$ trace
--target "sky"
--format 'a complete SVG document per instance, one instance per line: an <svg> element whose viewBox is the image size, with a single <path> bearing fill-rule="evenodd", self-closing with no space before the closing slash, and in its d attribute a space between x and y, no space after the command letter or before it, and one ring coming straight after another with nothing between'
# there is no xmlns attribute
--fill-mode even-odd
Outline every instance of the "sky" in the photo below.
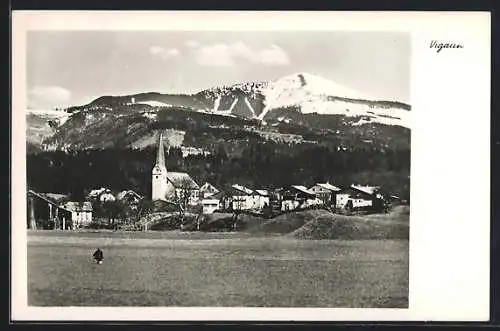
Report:
<svg viewBox="0 0 500 331"><path fill-rule="evenodd" d="M410 35L405 33L376 32L298 31L232 32L200 31L33 31L28 33L27 46L27 69L28 107L44 109L85 104L102 95L123 95L145 92L176 93L192 93L211 87L249 81L275 80L294 73L305 72L317 75L376 99L410 103Z"/></svg>

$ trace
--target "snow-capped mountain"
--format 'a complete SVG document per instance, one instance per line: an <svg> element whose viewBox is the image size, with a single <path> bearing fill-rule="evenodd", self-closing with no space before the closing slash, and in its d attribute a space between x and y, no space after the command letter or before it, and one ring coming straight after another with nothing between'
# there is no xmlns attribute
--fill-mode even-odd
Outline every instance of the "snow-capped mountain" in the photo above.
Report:
<svg viewBox="0 0 500 331"><path fill-rule="evenodd" d="M28 141L43 148L106 148L110 146L141 146L155 142L148 136L159 127L187 131L194 130L198 132L205 130L214 131L201 133L204 138L215 134L230 140L234 132L245 132L241 136L279 137L294 140L306 141L306 137L313 137L318 143L326 133L333 135L333 140L343 144L345 140L381 144L395 144L407 146L409 142L411 106L395 101L379 101L327 79L307 73L297 73L272 81L250 82L210 88L194 94L177 94L145 93L123 96L101 96L87 105L71 107L63 111L41 111L29 110L27 114L28 130ZM207 139L196 136L187 139L197 144L200 139Z"/></svg>
<svg viewBox="0 0 500 331"><path fill-rule="evenodd" d="M329 115L341 115L358 118L358 124L371 122L389 125L397 125L410 128L410 108L407 104L389 101L377 101L370 97L354 90L345 87L337 83L312 74L304 73L297 73L274 81L266 82L237 84L229 87L220 87L203 91L199 93L211 107L214 112L227 112L261 120L265 120L272 110L293 107L304 114L315 113Z"/></svg>

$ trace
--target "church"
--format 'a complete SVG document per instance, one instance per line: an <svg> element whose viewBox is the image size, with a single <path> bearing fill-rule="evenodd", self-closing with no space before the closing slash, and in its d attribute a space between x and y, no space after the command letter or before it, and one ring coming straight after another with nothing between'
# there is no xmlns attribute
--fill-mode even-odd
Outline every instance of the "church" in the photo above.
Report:
<svg viewBox="0 0 500 331"><path fill-rule="evenodd" d="M189 174L182 172L175 172L167 171L165 163L163 140L162 134L160 132L159 136L157 156L155 164L152 171L152 200L177 201L186 199L189 204L195 205L200 201L199 193L199 185L191 178Z"/></svg>

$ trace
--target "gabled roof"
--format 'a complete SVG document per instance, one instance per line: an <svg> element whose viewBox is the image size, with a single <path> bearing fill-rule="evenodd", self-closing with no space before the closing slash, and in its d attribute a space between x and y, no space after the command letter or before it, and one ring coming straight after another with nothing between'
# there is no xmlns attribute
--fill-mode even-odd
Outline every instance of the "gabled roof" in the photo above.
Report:
<svg viewBox="0 0 500 331"><path fill-rule="evenodd" d="M44 197L48 200L52 201L56 203L61 203L65 202L69 200L69 196L64 194L50 193L40 193L38 194Z"/></svg>
<svg viewBox="0 0 500 331"><path fill-rule="evenodd" d="M293 188L297 190L307 194L310 195L314 195L314 193L306 188L305 186L299 185L292 185Z"/></svg>
<svg viewBox="0 0 500 331"><path fill-rule="evenodd" d="M269 192L267 190L259 189L254 191L256 192L256 193L262 196L268 196L269 194Z"/></svg>
<svg viewBox="0 0 500 331"><path fill-rule="evenodd" d="M167 180L173 184L175 188L181 188L194 190L199 189L199 187L197 183L191 178L189 174L181 172L167 172Z"/></svg>
<svg viewBox="0 0 500 331"><path fill-rule="evenodd" d="M200 187L200 191L210 191L219 192L219 190L213 185L207 182L206 182Z"/></svg>
<svg viewBox="0 0 500 331"><path fill-rule="evenodd" d="M322 188L330 191L335 192L341 191L341 189L340 188L333 185L329 183L318 183L314 186L318 186Z"/></svg>
<svg viewBox="0 0 500 331"><path fill-rule="evenodd" d="M240 192L247 195L251 195L255 192L254 191L250 189L238 184L234 184L233 186L232 184L232 188L239 192Z"/></svg>
<svg viewBox="0 0 500 331"><path fill-rule="evenodd" d="M117 194L117 198L120 200L122 200L128 195L132 195L137 198L139 199L142 198L139 194L132 190L124 190Z"/></svg>
<svg viewBox="0 0 500 331"><path fill-rule="evenodd" d="M96 197L104 193L111 193L111 190L102 187L98 189L94 189L90 191L89 196L92 197Z"/></svg>
<svg viewBox="0 0 500 331"><path fill-rule="evenodd" d="M379 188L380 187L374 186L365 186L352 184L351 187L352 188L354 189L370 195L372 195L378 192Z"/></svg>
<svg viewBox="0 0 500 331"><path fill-rule="evenodd" d="M92 204L89 202L78 202L70 201L63 205L63 206L66 210L71 211L79 212L88 211L92 211Z"/></svg>
<svg viewBox="0 0 500 331"><path fill-rule="evenodd" d="M29 189L27 193L32 196L36 197L58 208L62 208L60 202L57 202L50 198L46 197L47 193L43 194L38 193L30 189Z"/></svg>

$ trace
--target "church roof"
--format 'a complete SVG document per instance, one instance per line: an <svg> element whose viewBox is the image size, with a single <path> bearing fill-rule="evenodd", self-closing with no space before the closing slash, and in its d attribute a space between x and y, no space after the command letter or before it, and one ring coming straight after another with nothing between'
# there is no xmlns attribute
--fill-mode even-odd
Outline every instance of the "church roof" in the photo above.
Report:
<svg viewBox="0 0 500 331"><path fill-rule="evenodd" d="M155 167L156 166L163 168L165 167L165 160L164 151L163 138L162 133L159 134L158 145L158 149L156 161Z"/></svg>
<svg viewBox="0 0 500 331"><path fill-rule="evenodd" d="M198 189L199 189L199 185L191 178L189 174L182 172L167 172L167 180L173 184L176 188Z"/></svg>

